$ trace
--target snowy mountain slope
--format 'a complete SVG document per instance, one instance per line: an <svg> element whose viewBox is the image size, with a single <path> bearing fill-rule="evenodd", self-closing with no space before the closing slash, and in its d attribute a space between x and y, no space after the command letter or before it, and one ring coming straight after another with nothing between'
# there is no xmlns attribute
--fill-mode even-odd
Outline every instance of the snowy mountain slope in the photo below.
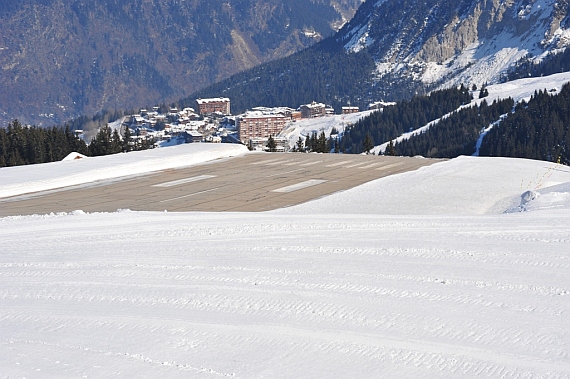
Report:
<svg viewBox="0 0 570 379"><path fill-rule="evenodd" d="M503 99L512 98L516 104L523 101L529 101L532 96L538 91L546 91L553 95L559 93L563 85L570 82L570 72L541 77L520 79L508 82L491 85L486 87L489 93L488 96L482 99L478 98L478 90L473 93L474 98L470 103L459 108L458 110L468 107L478 105L485 100L489 105L497 100ZM422 133L432 127L437 127L438 120L434 120L426 125L418 128L413 131L405 133L393 140L395 142L400 142ZM381 154L385 152L389 142L388 141L374 147L370 152L376 154ZM490 125L487 132L495 125Z"/></svg>
<svg viewBox="0 0 570 379"><path fill-rule="evenodd" d="M496 83L506 71L522 58L529 55L539 60L550 51L566 48L570 43L570 30L569 5L568 1L544 0L519 0L508 2L500 1L464 0L451 3L440 0L422 1L368 0L359 10L351 22L344 27L336 38L351 53L367 50L376 60L376 80L380 81L386 76L390 82L400 78L410 79L428 87L446 87L460 83L473 84Z"/></svg>
<svg viewBox="0 0 570 379"><path fill-rule="evenodd" d="M0 218L0 370L3 377L65 378L69 377L208 378L216 377L339 378L489 378L570 377L569 277L570 259L570 170L543 162L496 158L458 158L416 172L394 176L299 207L267 213L154 213L125 211L109 214L74 213ZM522 193L531 188L544 194L526 204L540 205L540 211L513 214L471 215L492 206L495 200ZM400 215L385 215L399 209Z"/></svg>

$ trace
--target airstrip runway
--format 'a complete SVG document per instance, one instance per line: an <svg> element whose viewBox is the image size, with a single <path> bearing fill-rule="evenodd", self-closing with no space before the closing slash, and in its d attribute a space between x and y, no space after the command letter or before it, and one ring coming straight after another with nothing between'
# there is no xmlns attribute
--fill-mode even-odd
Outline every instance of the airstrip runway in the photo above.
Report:
<svg viewBox="0 0 570 379"><path fill-rule="evenodd" d="M170 211L174 212L197 211L244 211L248 212L265 211L300 204L339 191L345 190L379 178L417 169L440 161L418 158L324 154L295 154L262 153L215 161L196 166L155 172L142 176L123 178L0 199L0 217L16 215L44 214L82 210L86 212L113 212L119 209L128 209L136 211Z"/></svg>

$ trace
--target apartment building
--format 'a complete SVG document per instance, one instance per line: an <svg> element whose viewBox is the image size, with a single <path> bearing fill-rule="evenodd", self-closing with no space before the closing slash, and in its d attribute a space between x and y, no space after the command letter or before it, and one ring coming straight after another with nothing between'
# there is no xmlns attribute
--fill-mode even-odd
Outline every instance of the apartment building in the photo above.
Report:
<svg viewBox="0 0 570 379"><path fill-rule="evenodd" d="M212 114L217 113L225 115L230 115L230 98L209 98L207 99L197 99L196 102L198 111L200 115L208 115Z"/></svg>
<svg viewBox="0 0 570 379"><path fill-rule="evenodd" d="M273 113L269 114L259 111L255 111L251 112L248 112L236 118L236 127L238 131L240 141L245 144L252 138L267 138L270 136L275 136L284 129L288 119L282 114L277 114Z"/></svg>

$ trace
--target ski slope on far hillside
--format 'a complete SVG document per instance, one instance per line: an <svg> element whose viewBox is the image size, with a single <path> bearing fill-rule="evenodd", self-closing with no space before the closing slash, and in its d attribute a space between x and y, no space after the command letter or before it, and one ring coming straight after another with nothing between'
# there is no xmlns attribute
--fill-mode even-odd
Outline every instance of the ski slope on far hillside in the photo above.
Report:
<svg viewBox="0 0 570 379"><path fill-rule="evenodd" d="M343 115L326 115L328 116L300 120L288 124L288 125L278 136L288 138L290 147L293 148L300 137L301 137L304 143L306 137L315 133L319 136L321 132L324 132L326 137L329 138L334 127L341 133L344 132L346 127L369 115L372 111L365 111L356 113Z"/></svg>

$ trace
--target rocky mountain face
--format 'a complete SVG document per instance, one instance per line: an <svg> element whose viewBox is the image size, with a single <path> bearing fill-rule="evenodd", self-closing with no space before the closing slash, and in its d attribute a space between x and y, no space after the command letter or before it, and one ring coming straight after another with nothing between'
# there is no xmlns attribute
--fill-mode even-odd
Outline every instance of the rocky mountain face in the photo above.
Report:
<svg viewBox="0 0 570 379"><path fill-rule="evenodd" d="M453 2L445 0L368 0L359 10L353 19L336 35L336 40L350 53L366 51L373 57L376 67L372 74L374 83L387 88L399 81L408 81L413 89L443 87L459 83L480 85L499 81L511 67L523 58L530 58L538 62L549 53L559 51L570 45L570 6L568 0L458 0Z"/></svg>
<svg viewBox="0 0 570 379"><path fill-rule="evenodd" d="M212 83L258 64L288 55L306 47L332 34L350 19L363 0L5 0L0 3L0 126L15 118L25 123L49 125L83 114L92 114L104 108L124 109L178 99Z"/></svg>

